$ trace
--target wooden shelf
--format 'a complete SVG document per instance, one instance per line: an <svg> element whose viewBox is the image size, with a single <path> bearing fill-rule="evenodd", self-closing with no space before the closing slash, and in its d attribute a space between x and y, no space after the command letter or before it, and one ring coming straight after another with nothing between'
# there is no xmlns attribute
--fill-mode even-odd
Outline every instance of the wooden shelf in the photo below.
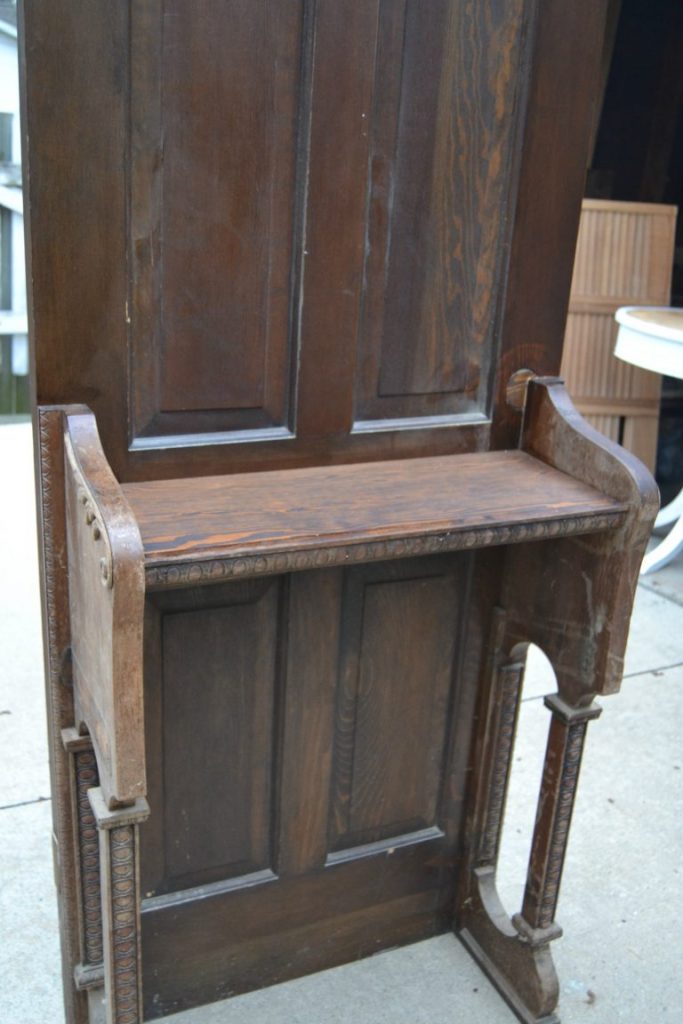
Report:
<svg viewBox="0 0 683 1024"><path fill-rule="evenodd" d="M122 488L138 522L144 546L148 586L183 585L192 581L306 568L480 546L605 529L621 524L626 506L518 450L441 457L127 484Z"/></svg>

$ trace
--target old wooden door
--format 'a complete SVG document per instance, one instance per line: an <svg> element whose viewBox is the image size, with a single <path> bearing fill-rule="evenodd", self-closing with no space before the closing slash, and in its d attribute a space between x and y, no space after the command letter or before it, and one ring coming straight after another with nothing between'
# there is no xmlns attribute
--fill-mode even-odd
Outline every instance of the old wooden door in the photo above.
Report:
<svg viewBox="0 0 683 1024"><path fill-rule="evenodd" d="M122 481L477 450L509 443L514 426L501 399L509 373L527 364L540 373L557 370L583 170L585 130L597 53L582 40L599 37L602 4L497 0L136 0L114 4L34 0L25 8L26 91L37 399L39 403L85 401L95 410L108 458ZM361 567L316 570L148 596L145 622L147 751L151 816L142 838L144 990L148 1017L339 962L451 927L473 706L497 572L496 552L402 559Z"/></svg>

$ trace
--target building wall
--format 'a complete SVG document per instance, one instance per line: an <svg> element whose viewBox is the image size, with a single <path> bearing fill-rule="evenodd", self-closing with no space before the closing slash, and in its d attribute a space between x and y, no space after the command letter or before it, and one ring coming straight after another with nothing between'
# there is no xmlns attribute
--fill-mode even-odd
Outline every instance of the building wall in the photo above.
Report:
<svg viewBox="0 0 683 1024"><path fill-rule="evenodd" d="M16 175L5 176L0 184L0 216L2 220L2 230L8 234L7 244L2 248L8 265L0 305L0 349L2 361L0 368L0 415L28 411L28 340L25 328L19 333L7 334L4 329L17 324L1 314L11 311L15 314L26 314L26 289L22 192L19 184L20 174L18 170ZM21 143L17 41L14 28L1 24L0 29L0 114L8 114L12 118L10 149L6 155L10 163L18 168L21 161Z"/></svg>

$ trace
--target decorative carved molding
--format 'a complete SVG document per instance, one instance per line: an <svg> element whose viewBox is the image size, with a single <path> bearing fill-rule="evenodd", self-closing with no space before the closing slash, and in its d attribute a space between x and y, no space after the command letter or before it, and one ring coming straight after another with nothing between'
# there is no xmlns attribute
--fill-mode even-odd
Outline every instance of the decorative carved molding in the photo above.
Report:
<svg viewBox="0 0 683 1024"><path fill-rule="evenodd" d="M110 850L111 894L111 933L113 1024L138 1024L141 1020L139 1005L140 978L139 963L138 907L139 901L135 862L136 826L129 824L111 829L109 833Z"/></svg>
<svg viewBox="0 0 683 1024"><path fill-rule="evenodd" d="M110 539L102 519L98 512L98 503L87 482L75 454L70 436L67 432L64 439L65 455L78 486L78 501L82 508L85 521L90 528L93 542L102 543L104 552L100 560L101 583L108 588L113 587L113 557Z"/></svg>
<svg viewBox="0 0 683 1024"><path fill-rule="evenodd" d="M523 672L523 665L515 663L502 666L498 669L498 683L496 701L498 705L498 721L494 745L492 773L488 797L485 824L483 832L478 863L482 866L496 864L513 744Z"/></svg>
<svg viewBox="0 0 683 1024"><path fill-rule="evenodd" d="M565 754L559 786L557 805L545 877L536 926L540 929L549 928L553 922L558 899L563 866L577 785L582 754L587 725L587 721L580 721L569 726Z"/></svg>
<svg viewBox="0 0 683 1024"><path fill-rule="evenodd" d="M101 965L103 960L103 945L100 870L99 839L95 819L88 797L88 790L99 785L99 779L94 751L90 749L74 753L79 844L81 900L83 919L84 965Z"/></svg>
<svg viewBox="0 0 683 1024"><path fill-rule="evenodd" d="M554 922L583 748L588 721L598 718L602 710L598 704L571 705L558 693L545 698L544 702L552 713L542 782L522 911L512 919L519 933L534 944L547 940L560 932Z"/></svg>
<svg viewBox="0 0 683 1024"><path fill-rule="evenodd" d="M60 652L58 652L55 572L56 558L53 539L55 518L54 513L53 474L49 471L52 459L50 422L48 414L39 409L38 418L38 429L40 452L40 483L45 599L47 607L46 619L48 647L48 663L52 673L60 663Z"/></svg>
<svg viewBox="0 0 683 1024"><path fill-rule="evenodd" d="M100 836L100 852L104 934L105 980L106 997L111 1015L106 1018L112 1024L142 1024L140 921L140 903L138 861L138 825L149 817L149 806L144 798L139 798L132 804L112 810L107 807L102 788L88 789L88 797Z"/></svg>
<svg viewBox="0 0 683 1024"><path fill-rule="evenodd" d="M547 539L614 529L622 524L626 513L613 512L511 526L490 526L470 530L330 547L299 551L289 551L147 565L145 571L147 590L190 586L241 578L306 570L363 562L377 561Z"/></svg>

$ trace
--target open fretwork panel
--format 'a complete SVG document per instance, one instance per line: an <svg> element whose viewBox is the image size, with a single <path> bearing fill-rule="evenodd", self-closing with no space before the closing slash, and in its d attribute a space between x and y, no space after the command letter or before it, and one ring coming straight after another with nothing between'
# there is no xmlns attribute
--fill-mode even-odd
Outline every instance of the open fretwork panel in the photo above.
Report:
<svg viewBox="0 0 683 1024"><path fill-rule="evenodd" d="M121 1024L134 1024L454 928L524 1021L551 1021L558 993L549 946L586 722L598 714L593 697L618 688L637 569L657 501L652 481L635 460L585 427L556 379L579 211L605 3L521 0L136 0L106 5L77 0L25 0L21 27L27 204L48 703L67 1024ZM525 648L532 641L544 648L556 670L547 756L524 904L510 920L495 896L495 867Z"/></svg>

